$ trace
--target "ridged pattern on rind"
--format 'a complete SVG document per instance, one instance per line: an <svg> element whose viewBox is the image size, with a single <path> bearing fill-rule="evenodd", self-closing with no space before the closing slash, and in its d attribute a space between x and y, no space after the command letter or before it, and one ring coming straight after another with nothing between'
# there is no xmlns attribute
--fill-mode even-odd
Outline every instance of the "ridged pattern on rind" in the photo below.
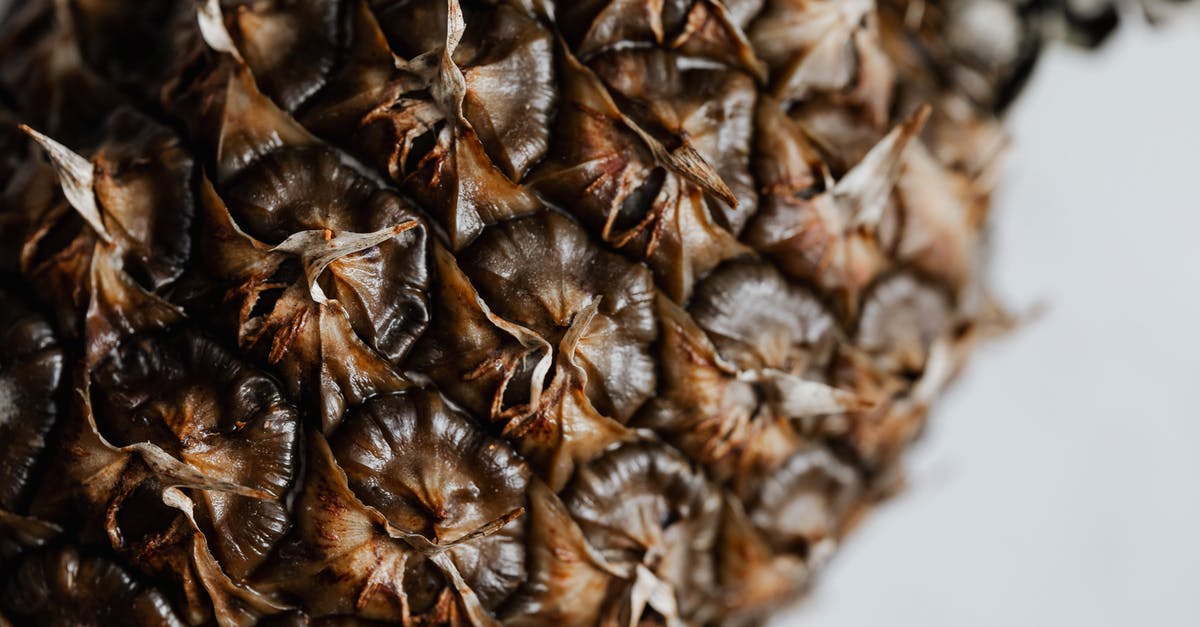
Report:
<svg viewBox="0 0 1200 627"><path fill-rule="evenodd" d="M1 566L21 576L1 584L0 609L20 625L114 604L61 584L81 563L73 544L105 556L82 558L136 600L129 621L318 624L366 621L532 625L756 623L804 589L863 511L898 485L898 459L974 342L1005 323L982 283L988 201L1004 139L994 118L1029 68L1047 24L1043 4L996 9L1015 41L974 41L963 3L854 0L511 0L245 0L157 2L34 1L15 7L0 36L3 131L0 271L28 287L57 323L74 393L58 395L58 376L28 408L61 410L51 445L20 468L44 468L35 488L0 509ZM45 434L22 409L4 418ZM37 132L39 147L15 130L18 122Z"/></svg>

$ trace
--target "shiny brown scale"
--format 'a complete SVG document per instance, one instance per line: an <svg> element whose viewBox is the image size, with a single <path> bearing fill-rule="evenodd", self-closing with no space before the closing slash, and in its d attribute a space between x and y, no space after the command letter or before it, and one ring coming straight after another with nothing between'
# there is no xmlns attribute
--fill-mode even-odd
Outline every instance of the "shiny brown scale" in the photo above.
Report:
<svg viewBox="0 0 1200 627"><path fill-rule="evenodd" d="M759 176L769 185L762 209L747 228L743 238L757 250L771 257L785 274L802 281L809 282L836 296L835 305L843 316L852 318L861 304L862 291L887 268L899 234L894 189L904 170L904 160L930 112L923 107L899 124L873 146L836 181L830 180L831 165L814 151L804 127L772 110L762 111L760 137L775 149L759 157Z"/></svg>
<svg viewBox="0 0 1200 627"><path fill-rule="evenodd" d="M739 68L756 77L760 77L765 70L748 43L744 30L747 24L761 8L762 0L731 0L727 2L715 2L708 0L669 0L662 2L639 3L626 0L584 0L579 2L560 3L558 17L560 28L579 56L585 60L604 50L629 45L658 45L668 49L678 50L686 55Z"/></svg>
<svg viewBox="0 0 1200 627"><path fill-rule="evenodd" d="M427 324L426 224L396 193L377 184L346 157L313 136L259 92L248 69L239 58L227 53L210 58L195 81L177 83L166 96L178 115L198 110L194 131L213 158L215 183L202 185L201 265L185 293L192 309L214 314L224 321L238 345L279 370L293 397L308 403L326 431L333 430L345 411L378 391L396 390L405 385L388 361L401 359Z"/></svg>
<svg viewBox="0 0 1200 627"><path fill-rule="evenodd" d="M276 382L238 362L217 346L198 337L176 334L166 338L152 337L133 339L92 373L92 403L98 430L106 440L117 448L147 441L204 476L253 489L263 494L252 497L217 491L204 491L196 495L198 520L212 530L213 551L232 577L244 579L261 561L288 527L283 499L293 482L298 422L295 410L286 403Z"/></svg>
<svg viewBox="0 0 1200 627"><path fill-rule="evenodd" d="M229 32L247 64L252 68L261 89L285 110L294 111L325 86L338 54L337 44L344 3L323 0L224 0L220 3Z"/></svg>
<svg viewBox="0 0 1200 627"><path fill-rule="evenodd" d="M240 364L221 348L197 336L175 307L142 288L121 267L117 249L97 245L90 265L83 337L86 351L75 369L75 392L56 450L70 462L48 468L46 479L30 510L35 516L71 528L82 527L81 537L92 543L109 545L143 572L162 578L168 591L192 623L216 615L222 620L248 616L253 606L270 607L270 603L235 583L257 567L286 529L284 499L293 479L297 415L271 379ZM86 197L73 192L72 201L87 209Z"/></svg>
<svg viewBox="0 0 1200 627"><path fill-rule="evenodd" d="M404 620L411 612L405 594L405 574L408 561L419 557L402 540L392 539L348 488L344 473L337 465L324 439L310 443L303 487L295 501L294 522L288 537L258 578L257 587L294 599L305 613L314 617L335 616L352 616L396 622Z"/></svg>
<svg viewBox="0 0 1200 627"><path fill-rule="evenodd" d="M524 9L501 2L466 2L462 8L466 27L451 59L461 68L464 82L463 114L477 133L491 160L513 181L519 181L530 166L544 155L548 141L549 121L555 102L551 33ZM447 30L445 2L402 2L375 0L372 4L379 16L380 28L397 54L412 58L436 49L445 41L434 38Z"/></svg>
<svg viewBox="0 0 1200 627"><path fill-rule="evenodd" d="M151 332L125 338L109 357L78 378L75 410L64 432L61 453L72 462L49 473L49 486L34 505L34 513L70 525L84 524L104 534L92 540L106 542L143 571L169 582L168 591L183 607L189 621L203 620L214 613L222 620L247 612L245 605L271 606L237 584L259 566L288 527L284 500L294 480L297 425L296 410L285 402L276 382L234 360L224 350L175 326L170 333Z"/></svg>
<svg viewBox="0 0 1200 627"><path fill-rule="evenodd" d="M802 105L795 110L821 144L835 154L845 154L847 137L834 137L828 132L844 125L850 128L881 132L888 119L891 93L896 78L881 47L875 3L870 0L767 0L760 18L750 25L749 36L760 56L771 70L771 95L786 103Z"/></svg>
<svg viewBox="0 0 1200 627"><path fill-rule="evenodd" d="M14 512L22 509L30 485L30 476L45 445L45 438L56 421L64 363L63 353L49 324L33 311L16 295L0 291L0 425L0 510Z"/></svg>
<svg viewBox="0 0 1200 627"><path fill-rule="evenodd" d="M550 212L538 216L509 222L490 229L461 256L464 269L483 300L495 314L530 331L556 349L574 326L579 332L572 347L586 376L588 397L601 413L624 421L653 393L656 375L647 348L656 335L656 321L651 309L655 292L648 271L592 244L584 231L569 220ZM595 314L580 315L593 307Z"/></svg>
<svg viewBox="0 0 1200 627"><path fill-rule="evenodd" d="M529 191L516 184L531 164L541 158L546 150L549 112L553 102L550 34L533 18L510 6L485 7L425 0L413 2L376 2L369 11L364 3L351 3L352 16L348 45L353 54L324 91L300 118L319 134L368 158L430 211L446 233L454 249L468 244L486 225L538 210L541 205Z"/></svg>
<svg viewBox="0 0 1200 627"><path fill-rule="evenodd" d="M900 478L894 475L894 467L904 448L899 443L916 437L924 426L927 411L933 400L956 374L962 363L961 351L981 333L987 333L987 324L1002 328L1008 323L1003 314L997 315L989 302L974 306L982 308L977 320L969 322L956 313L954 301L935 285L910 274L897 274L880 280L868 293L854 336L860 351L845 353L835 366L833 378L841 385L877 400L877 405L852 416L849 432L844 435L851 443L860 464L870 473L881 476L876 482L884 490ZM957 313L967 308L959 302Z"/></svg>
<svg viewBox="0 0 1200 627"><path fill-rule="evenodd" d="M137 0L71 0L60 5L70 8L70 19L79 47L79 54L86 65L125 93L132 93L147 100L157 99L156 91L177 62L181 43L174 35L182 26L194 22L194 7L189 0L158 0L148 3Z"/></svg>
<svg viewBox="0 0 1200 627"><path fill-rule="evenodd" d="M268 244L277 245L293 234L304 231L329 232L330 236L347 232L370 233L419 219L397 194L382 189L343 162L339 156L326 148L315 147L298 150L283 150L269 154L229 182L223 194L237 223L249 234ZM424 291L427 281L424 229L417 225L390 241L335 259L318 283L328 298L338 300L347 310L348 316L360 337L387 358L395 361L402 357L428 321Z"/></svg>
<svg viewBox="0 0 1200 627"><path fill-rule="evenodd" d="M449 250L435 245L433 254L435 273L431 294L433 323L413 350L405 366L432 379L446 395L477 416L499 421L531 411L534 378L545 376L545 372L538 374L547 350L534 336L502 321L481 301L478 293Z"/></svg>
<svg viewBox="0 0 1200 627"><path fill-rule="evenodd" d="M36 471L47 462L44 455L48 437L57 421L63 393L61 386L64 368L63 351L48 323L15 294L0 290L0 406L0 565L24 549L40 545L58 535L58 526L27 515L30 498L35 490Z"/></svg>
<svg viewBox="0 0 1200 627"><path fill-rule="evenodd" d="M736 625L761 623L779 606L786 603L795 590L810 586L846 532L853 526L868 500L855 468L839 460L822 447L809 445L800 448L778 469L739 498L727 493L724 500L719 546L721 558L718 572L724 593L721 597L725 622Z"/></svg>
<svg viewBox="0 0 1200 627"><path fill-rule="evenodd" d="M371 303L369 290L388 278L359 273L360 268L378 266L380 256L376 248L420 224L414 220L370 233L340 233L312 230L295 233L274 248L242 232L209 183L202 188L202 204L207 223L199 241L213 244L202 256L205 274L223 288L223 293L198 293L192 305L200 310L215 310L241 347L258 355L259 359L278 368L293 397L303 399L326 432L336 427L348 407L353 407L377 392L401 389L407 384L386 359L369 345L353 326L355 321L371 335L370 319L351 318L350 309L327 296L326 290L356 297L348 304L360 308ZM360 297L357 289L367 290L366 298ZM402 327L397 336L408 337Z"/></svg>
<svg viewBox="0 0 1200 627"><path fill-rule="evenodd" d="M537 409L542 391L552 384L556 364L569 352L571 362L562 368L582 371L577 384L587 384L587 397L601 412L618 419L627 419L654 389L654 373L647 346L656 333L652 310L653 288L646 270L596 248L579 228L563 217L549 213L489 229L462 257L463 269L445 252L438 252L437 323L414 353L413 369L428 373L456 399L482 415L498 420L524 416Z"/></svg>
<svg viewBox="0 0 1200 627"><path fill-rule="evenodd" d="M773 469L803 441L803 435L819 432L846 412L868 407L871 400L832 386L827 375L842 333L832 315L812 293L789 283L770 266L737 262L718 269L698 285L687 313L663 301L659 307L665 323L660 358L665 372L664 392L640 415L638 424L660 431L672 442L707 465L710 471L738 486L754 482Z"/></svg>
<svg viewBox="0 0 1200 627"><path fill-rule="evenodd" d="M50 0L31 0L7 4L4 20L4 32L0 39L0 82L6 94L10 94L27 123L64 140L71 142L95 140L113 109L123 103L124 99L116 88L102 79L81 57L77 43L78 31L67 3Z"/></svg>
<svg viewBox="0 0 1200 627"><path fill-rule="evenodd" d="M619 612L632 610L631 604L618 602L620 593L628 591L627 572L619 572L597 555L575 520L558 497L544 484L533 482L530 487L528 578L500 613L503 624L518 627L586 626L619 620Z"/></svg>
<svg viewBox="0 0 1200 627"><path fill-rule="evenodd" d="M801 590L810 585L821 564L816 562L810 563L798 554L778 550L750 520L740 499L726 493L722 505L720 532L717 541L717 551L720 556L717 573L721 589L718 599L723 622L732 625L752 625L764 623L780 606L788 603L797 590Z"/></svg>
<svg viewBox="0 0 1200 627"><path fill-rule="evenodd" d="M517 460L507 445L483 435L464 417L449 410L433 394L414 392L376 397L357 411L341 428L332 444L339 452L346 471L322 438L314 441L305 489L298 500L298 526L264 574L265 586L300 596L303 607L313 616L342 615L397 622L476 620L505 599L524 577L522 515L527 471L522 466L502 463ZM383 475L371 471L372 465L399 472ZM448 483L431 479L457 477ZM374 485L383 478L387 486Z"/></svg>
<svg viewBox="0 0 1200 627"><path fill-rule="evenodd" d="M612 449L581 469L564 492L564 503L588 541L615 571L623 574L628 590L615 600L619 605L628 604L629 620L636 621L648 607L667 618L680 618L698 624L710 619L715 588L712 559L721 503L713 486L681 456L670 449L641 441ZM674 594L642 596L648 591L664 586Z"/></svg>
<svg viewBox="0 0 1200 627"><path fill-rule="evenodd" d="M879 360L882 371L902 374L922 373L934 342L949 333L954 323L952 303L945 293L907 273L885 279L874 286L866 299L858 322L856 345Z"/></svg>
<svg viewBox="0 0 1200 627"><path fill-rule="evenodd" d="M443 547L485 607L496 607L524 578L523 515L530 472L522 459L504 442L487 436L467 417L448 408L435 393L416 392L379 396L369 401L350 417L330 442L335 457L347 475L349 486L364 503L380 512L394 528L421 538L434 547Z"/></svg>
<svg viewBox="0 0 1200 627"><path fill-rule="evenodd" d="M547 213L491 227L461 255L463 269L441 248L435 252L439 273L435 325L416 350L408 366L431 377L455 400L502 425L503 431L549 485L558 489L568 480L575 465L587 461L606 446L629 435L618 421L626 419L648 398L656 383L648 348L657 330L650 306L654 292L647 271L612 254L596 249L579 227L557 214Z"/></svg>
<svg viewBox="0 0 1200 627"><path fill-rule="evenodd" d="M97 250L113 249L125 271L148 290L163 290L182 274L191 252L190 230L194 214L193 162L173 133L131 109L122 107L110 116L102 141L91 151L88 160L34 129L22 127L40 146L34 153L36 159L24 165L6 191L12 242L20 246L19 270L27 279L42 284L41 297L53 304L59 315L59 325L77 336L87 300L80 292L86 292Z"/></svg>
<svg viewBox="0 0 1200 627"><path fill-rule="evenodd" d="M583 221L606 243L650 264L661 287L675 300L686 300L695 281L722 261L748 252L718 220L737 230L754 206L742 207L732 185L746 198L749 183L744 164L731 163L748 142L750 107L745 93L738 93L737 87L749 88L746 77L702 70L687 73L678 67L680 59L666 52L617 52L609 64L601 56L595 69L585 66L567 50L560 50L564 94L556 126L557 142L552 144L547 160L532 175L531 185L552 203ZM638 98L655 96L643 93L642 81L658 82L670 98L653 108L639 105ZM691 100L687 93L702 82L719 96L714 101ZM730 181L723 180L717 168L725 169ZM631 93L621 93L622 83Z"/></svg>
<svg viewBox="0 0 1200 627"><path fill-rule="evenodd" d="M704 198L709 212L721 226L735 235L740 232L749 216L757 211L757 198L754 181L747 166L752 135L754 102L753 78L742 73L712 66L688 67L677 57L663 51L640 52L630 51L615 51L598 54L588 64L611 90L619 106L640 126L672 149L676 143L685 142L695 148L729 190L735 202L709 195ZM622 216L626 221L634 216Z"/></svg>
<svg viewBox="0 0 1200 627"><path fill-rule="evenodd" d="M688 309L696 323L708 333L721 355L742 370L776 370L795 375L821 377L834 349L838 333L836 322L817 297L807 290L789 283L769 266L753 264L731 264L713 273L699 285Z"/></svg>
<svg viewBox="0 0 1200 627"><path fill-rule="evenodd" d="M762 482L754 496L747 500L748 515L755 525L778 551L797 554L818 565L830 556L850 520L852 510L862 496L860 480L855 470L820 447L808 447L794 453L777 472Z"/></svg>
<svg viewBox="0 0 1200 627"><path fill-rule="evenodd" d="M19 624L34 624L52 627L73 627L112 625L116 624L178 626L186 624L172 609L166 598L157 590L138 581L122 567L102 557L82 554L74 546L28 554L0 583L0 607Z"/></svg>

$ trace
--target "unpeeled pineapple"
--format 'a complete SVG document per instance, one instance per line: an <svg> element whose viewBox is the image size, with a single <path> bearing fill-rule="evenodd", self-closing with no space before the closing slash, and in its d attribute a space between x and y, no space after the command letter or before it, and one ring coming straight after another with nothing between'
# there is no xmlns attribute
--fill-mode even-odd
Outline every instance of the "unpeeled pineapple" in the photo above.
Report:
<svg viewBox="0 0 1200 627"><path fill-rule="evenodd" d="M1005 321L981 282L988 205L1004 138L994 118L1027 73L1051 13L1040 3L867 0L88 0L26 0L6 18L0 45L2 100L0 296L0 620L21 624L361 624L377 622L538 625L755 623L805 588L859 515L897 486L897 460L975 341ZM978 11L1001 19L979 32Z"/></svg>

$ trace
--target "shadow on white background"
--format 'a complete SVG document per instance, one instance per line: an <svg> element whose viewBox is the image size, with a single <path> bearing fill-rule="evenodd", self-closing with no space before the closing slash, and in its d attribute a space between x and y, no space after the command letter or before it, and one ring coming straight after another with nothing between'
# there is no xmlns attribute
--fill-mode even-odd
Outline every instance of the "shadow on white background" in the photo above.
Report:
<svg viewBox="0 0 1200 627"><path fill-rule="evenodd" d="M1200 69L1200 26L1189 24L1158 32L1132 22L1096 56L1058 48L1048 55L1008 120L1015 144L994 213L994 277L999 293L1019 308L1043 299L1051 308L1037 323L983 351L938 410L924 442L909 460L911 489L876 512L846 543L807 603L776 618L773 627L918 626L922 627L1105 626L1197 627L1200 623Z"/></svg>

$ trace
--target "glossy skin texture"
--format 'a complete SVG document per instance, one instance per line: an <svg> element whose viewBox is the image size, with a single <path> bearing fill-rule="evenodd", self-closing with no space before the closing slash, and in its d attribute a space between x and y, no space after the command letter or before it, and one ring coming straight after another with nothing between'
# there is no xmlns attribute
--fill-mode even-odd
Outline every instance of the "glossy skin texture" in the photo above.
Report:
<svg viewBox="0 0 1200 627"><path fill-rule="evenodd" d="M53 626L67 626L85 624L114 624L183 625L161 593L136 581L126 570L104 558L82 555L73 547L25 555L15 569L7 585L0 594L14 621Z"/></svg>
<svg viewBox="0 0 1200 627"><path fill-rule="evenodd" d="M30 476L45 445L45 439L57 416L60 384L63 374L64 358L50 325L33 311L17 296L4 292L0 297L0 328L6 349L0 370L0 449L0 509L14 511L23 506L29 488Z"/></svg>
<svg viewBox="0 0 1200 627"><path fill-rule="evenodd" d="M927 411L978 340L1007 324L982 280L985 224L1003 134L995 118L1027 73L1052 16L1048 3L992 4L1013 40L983 39L964 2L877 0L167 0L28 0L0 25L0 513L0 620L16 624L425 625L523 626L755 624L803 591L858 518L899 484L901 454L922 429ZM1104 26L1065 16L1088 33Z"/></svg>
<svg viewBox="0 0 1200 627"><path fill-rule="evenodd" d="M452 410L436 395L416 393L377 396L366 402L340 429L331 442L334 457L345 471L350 489L365 505L381 513L389 525L439 547L448 547L448 556L486 607L494 608L524 581L524 526L520 518L531 473L524 461L504 442L484 435L466 416ZM420 597L437 597L433 592L410 593L416 606L426 605Z"/></svg>

